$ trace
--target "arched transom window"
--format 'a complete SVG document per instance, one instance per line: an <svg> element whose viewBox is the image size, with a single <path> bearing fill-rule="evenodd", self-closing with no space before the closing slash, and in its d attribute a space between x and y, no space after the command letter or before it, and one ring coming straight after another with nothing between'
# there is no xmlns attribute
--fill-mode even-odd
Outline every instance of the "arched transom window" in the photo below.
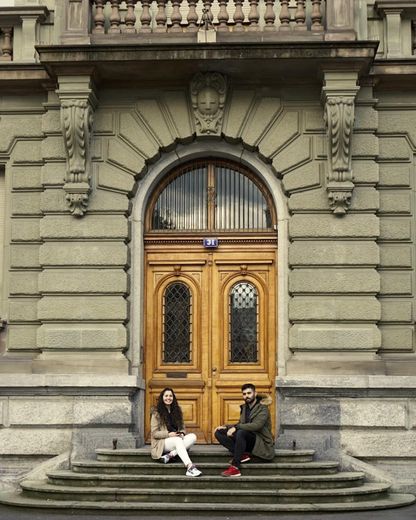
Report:
<svg viewBox="0 0 416 520"><path fill-rule="evenodd" d="M178 231L229 231L233 230L250 231L273 231L275 223L275 219L270 195L249 170L241 166L225 161L211 161L207 160L195 162L182 167L174 172L161 187L152 203L147 228L151 231L161 232Z"/></svg>

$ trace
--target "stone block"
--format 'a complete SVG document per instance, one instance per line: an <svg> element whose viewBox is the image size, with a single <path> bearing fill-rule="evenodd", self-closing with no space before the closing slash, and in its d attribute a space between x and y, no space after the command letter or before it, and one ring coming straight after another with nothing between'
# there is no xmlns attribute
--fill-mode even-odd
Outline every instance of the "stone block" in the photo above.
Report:
<svg viewBox="0 0 416 520"><path fill-rule="evenodd" d="M325 127L322 107L318 106L315 110L309 109L304 109L304 126L306 132L325 132Z"/></svg>
<svg viewBox="0 0 416 520"><path fill-rule="evenodd" d="M129 200L125 195L100 189L94 191L91 196L88 207L88 212L99 211L116 212L127 213L129 206ZM42 193L41 202L41 208L44 213L52 213L63 212L67 213L68 209L66 199L65 200L66 195L65 191L61 189L47 189Z"/></svg>
<svg viewBox="0 0 416 520"><path fill-rule="evenodd" d="M37 304L39 300L34 298L21 298L17 299L9 299L9 311L8 315L9 319L9 322L22 322L37 321Z"/></svg>
<svg viewBox="0 0 416 520"><path fill-rule="evenodd" d="M114 119L115 119L113 111L98 108L94 115L94 134L99 135L97 134L104 135L113 135L114 133L115 123Z"/></svg>
<svg viewBox="0 0 416 520"><path fill-rule="evenodd" d="M130 193L133 189L135 183L135 179L133 175L122 170L118 168L113 167L105 163L97 164L97 183L99 187L104 188L120 191L126 193Z"/></svg>
<svg viewBox="0 0 416 520"><path fill-rule="evenodd" d="M374 241L331 241L309 240L307 241L298 241L292 242L289 246L289 262L291 266L325 265L348 266L356 265L359 266L376 266L379 262L379 247Z"/></svg>
<svg viewBox="0 0 416 520"><path fill-rule="evenodd" d="M391 217L384 217L380 219L380 240L411 240L411 221L409 218Z"/></svg>
<svg viewBox="0 0 416 520"><path fill-rule="evenodd" d="M40 301L38 307L38 319L48 321L88 321L92 320L103 321L109 320L114 321L123 321L127 319L127 302L123 297L109 296L101 296L97 297L89 296L45 296Z"/></svg>
<svg viewBox="0 0 416 520"><path fill-rule="evenodd" d="M40 246L36 244L32 245L16 244L10 245L10 267L15 268L40 268L39 259L39 248Z"/></svg>
<svg viewBox="0 0 416 520"><path fill-rule="evenodd" d="M352 140L352 154L353 158L376 158L379 154L379 150L378 139L375 135L371 134L365 134L354 133Z"/></svg>
<svg viewBox="0 0 416 520"><path fill-rule="evenodd" d="M368 105L361 106L357 103L355 110L354 131L376 131L378 128L378 112L371 106L366 106Z"/></svg>
<svg viewBox="0 0 416 520"><path fill-rule="evenodd" d="M32 295L39 294L38 281L39 275L39 271L29 271L17 272L14 271L9 273L10 287L10 295Z"/></svg>
<svg viewBox="0 0 416 520"><path fill-rule="evenodd" d="M34 189L41 188L41 166L22 166L14 166L10 168L11 183L12 189Z"/></svg>
<svg viewBox="0 0 416 520"><path fill-rule="evenodd" d="M38 346L44 350L81 349L95 350L110 349L115 349L120 350L125 348L127 344L127 335L124 325L108 324L86 324L81 327L74 324L61 324L57 325L45 324L38 329Z"/></svg>
<svg viewBox="0 0 416 520"><path fill-rule="evenodd" d="M282 182L284 190L288 193L305 189L309 189L315 187L319 187L321 183L320 165L317 161L306 164L306 165L286 174L283 179Z"/></svg>
<svg viewBox="0 0 416 520"><path fill-rule="evenodd" d="M294 322L301 321L336 321L340 320L349 321L376 321L380 320L380 303L375 297L362 297L358 298L350 297L293 297L289 303L289 319Z"/></svg>
<svg viewBox="0 0 416 520"><path fill-rule="evenodd" d="M410 168L408 164L392 163L379 164L380 171L380 175L379 186L388 187L410 187Z"/></svg>
<svg viewBox="0 0 416 520"><path fill-rule="evenodd" d="M57 455L71 448L72 433L72 428L18 428L8 428L0 429L0 455L11 455L15 456L20 455Z"/></svg>
<svg viewBox="0 0 416 520"><path fill-rule="evenodd" d="M328 209L328 198L326 189L322 188L321 189L309 190L305 192L291 194L289 201L289 208L293 211L299 211L310 210L308 211L324 210ZM353 192L351 207L351 210L356 211L368 210L375 211L379 208L379 194L375 188L365 187L356 187Z"/></svg>
<svg viewBox="0 0 416 520"><path fill-rule="evenodd" d="M394 133L401 134L406 133L413 145L416 146L416 134L415 130L416 122L416 111L410 106L414 103L414 98L410 101L405 100L403 95L400 96L401 105L398 105L394 110L380 111L380 129L383 133L394 134ZM398 98L393 101L397 102Z"/></svg>
<svg viewBox="0 0 416 520"><path fill-rule="evenodd" d="M134 149L143 156L150 158L155 157L159 152L159 146L155 139L152 139L150 134L143 123L137 115L138 114L127 112L120 113L119 135Z"/></svg>
<svg viewBox="0 0 416 520"><path fill-rule="evenodd" d="M41 139L37 140L17 140L13 148L12 159L14 164L25 163L40 163L42 160L41 143Z"/></svg>
<svg viewBox="0 0 416 520"><path fill-rule="evenodd" d="M381 321L386 322L411 322L413 318L413 309L411 301L406 301L395 299L380 299L381 307Z"/></svg>
<svg viewBox="0 0 416 520"><path fill-rule="evenodd" d="M333 215L295 215L290 219L289 226L290 238L365 238L376 238L379 234L379 219L373 215L348 214L341 219Z"/></svg>
<svg viewBox="0 0 416 520"><path fill-rule="evenodd" d="M411 192L406 190L395 191L391 190L379 190L380 198L380 213L411 214Z"/></svg>
<svg viewBox="0 0 416 520"><path fill-rule="evenodd" d="M412 267L412 245L400 245L394 244L390 245L382 244L380 246L380 263L381 267L401 267L408 268Z"/></svg>
<svg viewBox="0 0 416 520"><path fill-rule="evenodd" d="M277 172L282 175L291 171L298 167L301 167L312 159L312 137L305 135L301 135L277 153L272 162L273 166Z"/></svg>
<svg viewBox="0 0 416 520"><path fill-rule="evenodd" d="M163 92L161 96L165 105L169 112L177 134L180 139L186 139L195 132L194 131L191 124L189 110L189 102L186 93L182 90L168 90Z"/></svg>
<svg viewBox="0 0 416 520"><path fill-rule="evenodd" d="M129 426L132 422L132 405L127 398L113 398L109 397L97 398L93 398L75 397L73 411L75 424L83 425L84 424L95 425L111 425L120 424Z"/></svg>
<svg viewBox="0 0 416 520"><path fill-rule="evenodd" d="M40 222L39 218L18 218L16 219L12 219L11 224L11 238L12 242L23 242L40 241Z"/></svg>
<svg viewBox="0 0 416 520"><path fill-rule="evenodd" d="M65 160L60 162L55 162L47 163L42 166L41 177L42 185L47 186L61 186L64 184L66 175L66 164Z"/></svg>
<svg viewBox="0 0 416 520"><path fill-rule="evenodd" d="M18 114L6 114L2 113L2 119L0 122L0 150L8 151L15 138L25 138L36 137L40 138L42 134L41 129L41 120L38 115ZM18 145L18 150L14 149L13 157L20 157L20 153L22 150L22 143L26 142L30 143L29 146L33 146L34 141L27 139L27 141L18 141L15 146ZM7 106L9 109L12 105L11 102L11 98L7 95ZM5 107L4 103L1 107Z"/></svg>
<svg viewBox="0 0 416 520"><path fill-rule="evenodd" d="M380 333L376 325L350 325L346 324L334 326L321 324L323 325L295 325L291 327L289 335L289 345L292 350L319 351L367 351L365 350L376 351L380 347L381 341Z"/></svg>
<svg viewBox="0 0 416 520"><path fill-rule="evenodd" d="M43 218L41 222L41 234L42 238L50 239L67 238L80 239L85 238L124 239L128 239L128 220L124 216L114 215L88 215L82 219L74 219L72 215L56 216L51 215Z"/></svg>
<svg viewBox="0 0 416 520"><path fill-rule="evenodd" d="M48 107L48 111L42 115L42 131L46 134L62 134L61 119L60 110L57 106L57 108ZM95 122L96 117L94 117L94 128L96 120Z"/></svg>
<svg viewBox="0 0 416 520"><path fill-rule="evenodd" d="M225 119L223 124L224 132L229 138L238 139L241 135L241 130L246 121L247 115L249 112L250 108L254 102L255 92L254 90L237 90L237 89L231 92L231 101L230 101L228 114L225 115ZM280 100L276 97L276 105L280 104Z"/></svg>
<svg viewBox="0 0 416 520"><path fill-rule="evenodd" d="M138 175L142 171L145 166L145 159L130 147L119 139L113 138L109 138L107 145L107 152L108 162L129 172L134 175Z"/></svg>
<svg viewBox="0 0 416 520"><path fill-rule="evenodd" d="M45 138L42 142L42 157L46 160L66 160L66 154L64 142L63 138L60 134L60 136L49 136Z"/></svg>
<svg viewBox="0 0 416 520"><path fill-rule="evenodd" d="M361 183L372 184L376 184L379 180L379 164L372 160L353 160L352 167L354 178L356 185L358 185Z"/></svg>
<svg viewBox="0 0 416 520"><path fill-rule="evenodd" d="M413 326L380 326L382 338L382 350L409 351L413 351L414 347L414 338L413 340L414 333Z"/></svg>
<svg viewBox="0 0 416 520"><path fill-rule="evenodd" d="M258 146L260 154L264 157L270 157L283 148L296 137L300 134L300 115L298 111L287 111L282 114L273 124L269 130L261 139ZM262 131L258 133L261 135Z"/></svg>
<svg viewBox="0 0 416 520"><path fill-rule="evenodd" d="M369 269L297 269L291 272L289 276L289 291L293 293L377 293L380 288L380 277L376 270L368 268Z"/></svg>
<svg viewBox="0 0 416 520"><path fill-rule="evenodd" d="M39 290L43 293L111 293L125 294L127 291L127 275L125 271L121 269L73 269L48 269L39 274Z"/></svg>
<svg viewBox="0 0 416 520"><path fill-rule="evenodd" d="M36 335L38 326L28 325L16 325L10 324L8 327L8 350L12 351L15 350L37 350L36 343Z"/></svg>
<svg viewBox="0 0 416 520"><path fill-rule="evenodd" d="M140 116L144 124L143 126L153 130L153 136L157 136L158 144L165 148L170 148L178 136L172 134L170 130L166 115L165 116L166 111L162 111L160 101L153 96L152 96L148 98L142 98L138 100L135 106L136 111Z"/></svg>
<svg viewBox="0 0 416 520"><path fill-rule="evenodd" d="M39 255L40 263L45 266L69 266L73 265L98 266L126 266L128 263L128 248L124 243L120 242L65 242L61 243L46 243L40 246Z"/></svg>
<svg viewBox="0 0 416 520"><path fill-rule="evenodd" d="M379 159L383 161L384 160L396 160L406 161L410 162L411 155L411 151L407 141L405 137L399 136L385 136L379 135L379 146L380 150Z"/></svg>
<svg viewBox="0 0 416 520"><path fill-rule="evenodd" d="M385 295L412 295L412 272L402 272L380 271L381 285L380 294Z"/></svg>
<svg viewBox="0 0 416 520"><path fill-rule="evenodd" d="M341 442L346 452L351 456L359 458L376 457L385 458L387 453L390 458L396 457L401 459L404 457L416 458L416 432L412 431L394 430L383 430L371 431L349 430L345 429L340 432L341 438Z"/></svg>
<svg viewBox="0 0 416 520"><path fill-rule="evenodd" d="M249 113L246 113L246 119L240 135L243 142L252 147L256 146L264 132L264 129L269 127L278 115L281 108L281 103L280 99L276 97L258 96L254 105L251 109ZM267 143L265 148L268 148Z"/></svg>
<svg viewBox="0 0 416 520"><path fill-rule="evenodd" d="M40 206L40 202L41 192L32 192L26 193L18 192L11 194L11 210L13 215L41 215Z"/></svg>

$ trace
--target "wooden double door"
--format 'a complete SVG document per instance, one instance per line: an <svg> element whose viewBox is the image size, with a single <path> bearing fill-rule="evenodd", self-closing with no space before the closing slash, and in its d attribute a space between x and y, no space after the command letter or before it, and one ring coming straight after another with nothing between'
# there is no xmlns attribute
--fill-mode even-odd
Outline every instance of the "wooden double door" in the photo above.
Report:
<svg viewBox="0 0 416 520"><path fill-rule="evenodd" d="M149 413L163 387L173 387L183 411L187 429L196 433L201 444L214 442L213 429L220 424L237 422L241 401L241 385L246 382L254 383L259 393L266 393L274 398L274 383L276 370L276 245L255 246L221 247L212 251L198 247L184 249L176 248L146 247L145 310L145 334L146 412L146 437L149 438ZM270 409L274 419L274 404Z"/></svg>

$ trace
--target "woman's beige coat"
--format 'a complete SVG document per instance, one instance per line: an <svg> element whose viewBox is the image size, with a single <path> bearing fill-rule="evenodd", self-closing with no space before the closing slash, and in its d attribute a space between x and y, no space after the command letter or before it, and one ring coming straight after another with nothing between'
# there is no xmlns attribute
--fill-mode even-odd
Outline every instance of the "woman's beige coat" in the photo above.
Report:
<svg viewBox="0 0 416 520"><path fill-rule="evenodd" d="M151 457L154 459L159 459L163 455L164 445L164 440L169 437L169 433L166 426L160 417L156 409L151 410ZM180 430L184 431L183 426Z"/></svg>

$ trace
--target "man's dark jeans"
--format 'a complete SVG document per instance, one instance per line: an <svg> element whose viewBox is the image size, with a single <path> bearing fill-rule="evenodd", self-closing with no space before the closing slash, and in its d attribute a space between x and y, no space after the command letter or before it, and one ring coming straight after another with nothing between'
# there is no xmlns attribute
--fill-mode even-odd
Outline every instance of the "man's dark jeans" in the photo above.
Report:
<svg viewBox="0 0 416 520"><path fill-rule="evenodd" d="M251 452L255 444L256 437L255 433L238 429L232 437L227 436L227 429L222 429L215 432L215 436L218 441L233 454L232 466L233 465L238 468L240 467L242 455L247 452Z"/></svg>

